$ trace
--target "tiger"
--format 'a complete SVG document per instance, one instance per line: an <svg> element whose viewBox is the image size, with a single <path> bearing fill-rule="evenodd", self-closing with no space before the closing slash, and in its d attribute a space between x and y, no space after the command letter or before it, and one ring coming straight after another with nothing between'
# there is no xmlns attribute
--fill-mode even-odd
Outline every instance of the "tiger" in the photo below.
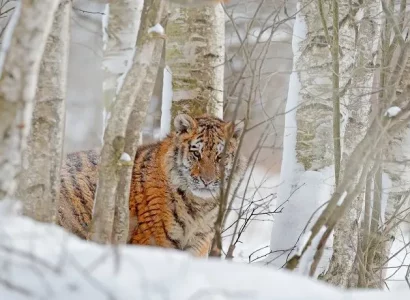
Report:
<svg viewBox="0 0 410 300"><path fill-rule="evenodd" d="M236 153L243 130L243 123L226 122L218 118L206 115L192 118L189 114L178 114L174 120L174 130L163 139L154 143L143 145L138 148L135 156L130 187L129 208L130 223L128 244L152 246L182 250L199 257L207 256L214 236L214 226L219 210L221 185L223 181L225 189L229 180L235 184L244 172L245 158L241 155ZM60 202L58 212L58 224L84 239L87 239L87 230L90 225L98 172L98 152L94 150L69 153L61 172ZM234 165L236 155L238 156Z"/></svg>

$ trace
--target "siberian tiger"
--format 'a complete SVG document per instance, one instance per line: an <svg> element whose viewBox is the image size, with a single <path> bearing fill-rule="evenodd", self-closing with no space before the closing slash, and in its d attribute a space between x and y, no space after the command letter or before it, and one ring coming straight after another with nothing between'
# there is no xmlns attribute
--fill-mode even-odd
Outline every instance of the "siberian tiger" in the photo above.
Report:
<svg viewBox="0 0 410 300"><path fill-rule="evenodd" d="M157 143L141 146L137 151L133 168L129 202L130 214L130 227L129 244L151 245L187 251L196 256L207 256L214 233L213 227L218 214L221 177L224 170L226 184L231 173L234 180L243 173L244 159L238 156L238 162L233 171L234 159L242 129L241 126L212 117L206 116L193 118L185 114L179 114L174 121L175 131ZM62 169L59 214L59 224L83 238L87 237L87 227L90 223L97 178L98 154L95 150L69 154ZM225 146L227 142L222 169L220 162Z"/></svg>

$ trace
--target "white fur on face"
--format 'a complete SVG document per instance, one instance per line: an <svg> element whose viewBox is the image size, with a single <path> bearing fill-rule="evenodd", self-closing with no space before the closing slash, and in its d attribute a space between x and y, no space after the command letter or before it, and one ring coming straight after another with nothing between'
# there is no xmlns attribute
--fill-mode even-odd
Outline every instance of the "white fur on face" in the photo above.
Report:
<svg viewBox="0 0 410 300"><path fill-rule="evenodd" d="M206 199L212 199L216 198L219 192L219 190L211 191L213 190L205 189L191 189L192 194L197 197L199 198Z"/></svg>

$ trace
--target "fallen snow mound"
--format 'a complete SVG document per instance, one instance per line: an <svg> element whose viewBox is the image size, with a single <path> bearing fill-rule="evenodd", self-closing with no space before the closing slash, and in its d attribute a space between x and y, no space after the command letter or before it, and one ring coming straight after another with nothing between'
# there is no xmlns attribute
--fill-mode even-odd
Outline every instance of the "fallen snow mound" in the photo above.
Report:
<svg viewBox="0 0 410 300"><path fill-rule="evenodd" d="M225 299L246 300L272 299L295 300L328 300L363 299L374 300L391 299L400 300L409 299L410 292L347 292L301 276L283 271L277 271L264 267L207 259L196 259L185 253L149 247L125 246L115 247L105 246L83 241L69 234L58 226L39 223L25 217L0 214L0 299L13 300L24 299L82 300L102 299L147 300L155 299L186 300L221 300Z"/></svg>

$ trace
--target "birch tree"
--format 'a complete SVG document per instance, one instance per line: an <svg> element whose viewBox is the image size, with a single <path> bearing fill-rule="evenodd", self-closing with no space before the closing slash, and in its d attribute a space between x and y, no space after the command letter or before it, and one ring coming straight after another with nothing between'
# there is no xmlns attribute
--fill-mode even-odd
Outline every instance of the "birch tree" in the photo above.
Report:
<svg viewBox="0 0 410 300"><path fill-rule="evenodd" d="M16 186L16 178L20 172L22 151L26 148L27 138L31 125L31 119L40 63L49 33L52 26L54 13L60 1L51 0L35 1L21 0L16 6L3 38L0 65L1 72L0 79L0 194L0 200L14 193Z"/></svg>
<svg viewBox="0 0 410 300"><path fill-rule="evenodd" d="M70 23L71 1L62 1L56 12L51 32L47 40L44 54L41 62L30 135L28 139L28 146L23 156L22 174L19 180L19 187L18 194L24 202L24 213L37 220L47 222L55 222L56 216L56 207L58 202L60 179L60 168L63 148L65 117L65 105L68 61L70 34Z"/></svg>
<svg viewBox="0 0 410 300"><path fill-rule="evenodd" d="M104 133L104 145L101 152L101 160L98 175L98 180L93 210L92 223L89 235L89 239L102 243L107 243L111 241L113 233L113 227L115 208L115 197L117 190L120 169L132 165L130 155L124 153L125 140L127 124L136 99L141 88L149 67L151 63L154 50L157 43L157 37L150 34L150 28L157 25L161 24L165 11L165 1L155 0L153 2L145 3L141 18L141 22L136 44L136 51L134 55L133 60L125 76L123 85L119 88L119 92L115 100L111 115ZM141 104L140 111L143 115L146 111L146 108Z"/></svg>
<svg viewBox="0 0 410 300"><path fill-rule="evenodd" d="M377 162L390 139L405 128L410 120L410 104L406 101L401 102L399 106L394 106L396 100L396 92L399 81L409 58L410 41L405 40L390 10L386 8L386 3L382 0L383 10L390 23L394 33L393 48L397 48L397 59L390 61L391 65L384 81L385 85L379 100L382 105L381 113L376 114L365 135L346 160L345 168L340 181L326 206L308 233L304 236L298 250L286 264L286 268L292 270L301 265L308 269L309 275L313 275L319 262L322 257L324 246L336 224L351 206L353 202L363 189L367 178L379 173L380 166ZM374 203L379 202L378 206L371 218L377 222L381 215L380 199L373 199ZM372 232L378 231L376 223L370 225ZM376 182L380 187L382 181L379 174ZM381 197L375 193L373 198ZM386 41L391 41L387 37Z"/></svg>
<svg viewBox="0 0 410 300"><path fill-rule="evenodd" d="M340 124L340 130L333 132L333 125L339 121L342 116L344 121L349 117L346 108L349 104L349 98L341 92L351 88L351 82L355 61L355 45L357 34L357 25L355 19L359 13L359 9L352 9L348 1L338 1L338 11L333 11L335 1L307 1L301 0L298 4L298 12L295 23L293 40L294 66L290 79L285 118L284 153L278 197L279 204L284 204L284 210L275 218L271 240L271 253L267 262L281 268L285 264L291 253L295 253L295 247L303 231L309 232L310 225L304 229L313 214L312 222L317 216L316 211L328 200L334 189L336 175L340 172L334 164L339 158L333 154L341 149L335 149L334 139L344 138L345 122ZM340 21L335 20L339 27L335 32L334 13ZM333 64L336 58L338 65ZM338 42L334 44L338 36ZM338 106L339 101L342 105Z"/></svg>
<svg viewBox="0 0 410 300"><path fill-rule="evenodd" d="M380 33L380 22L381 8L380 1L363 1L360 6L350 8L357 11L362 11L362 18L356 20L355 26L357 45L355 56L354 69L349 87L345 92L344 98L348 99L346 127L346 131L343 140L341 173L343 172L345 163L347 158L360 141L365 135L370 123L371 99L376 69L376 55L379 49ZM333 253L329 267L324 278L327 281L339 286L346 287L352 282L352 276L357 278L353 271L354 265L357 261L356 257L359 238L359 229L358 222L360 219L364 202L364 193L361 193L345 215L338 223L335 228L333 244Z"/></svg>
<svg viewBox="0 0 410 300"><path fill-rule="evenodd" d="M182 112L194 115L199 115L207 113L223 118L223 92L225 43L224 36L224 13L221 5L208 5L198 8L173 5L171 9L171 13L167 25L166 62L172 73L172 90L173 94L171 111L172 117Z"/></svg>
<svg viewBox="0 0 410 300"><path fill-rule="evenodd" d="M112 1L106 5L106 11L103 18L104 32L104 57L103 61L104 77L103 89L104 95L105 118L104 123L109 116L117 91L118 85L122 83L126 71L132 60L133 51L135 50L135 45L140 22L141 13L144 0L125 0L123 1Z"/></svg>

